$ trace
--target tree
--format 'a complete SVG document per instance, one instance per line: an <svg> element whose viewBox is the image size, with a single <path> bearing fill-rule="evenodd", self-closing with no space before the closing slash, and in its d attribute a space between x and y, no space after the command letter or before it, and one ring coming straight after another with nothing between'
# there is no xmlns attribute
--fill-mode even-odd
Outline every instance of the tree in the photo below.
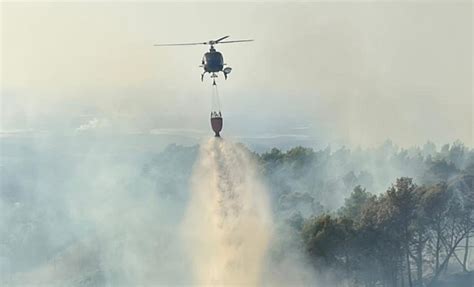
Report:
<svg viewBox="0 0 474 287"><path fill-rule="evenodd" d="M426 226L428 235L427 242L429 249L434 260L433 272L440 270L440 264L442 249L442 244L441 239L446 230L448 223L447 218L449 210L449 206L450 194L447 189L447 185L444 183L440 183L433 186L425 187L422 190L420 201L421 210L420 211L423 222Z"/></svg>
<svg viewBox="0 0 474 287"><path fill-rule="evenodd" d="M464 256L463 256L462 260L458 258L456 253L453 254L461 265L464 272L468 272L467 262L469 251L469 240L471 235L474 231L474 175L466 174L455 178L451 181L448 187L452 192L455 198L458 203L459 209L459 220L458 224L462 234L465 234Z"/></svg>
<svg viewBox="0 0 474 287"><path fill-rule="evenodd" d="M431 184L435 184L441 182L447 182L449 178L458 173L459 171L454 164L450 163L443 159L437 160L431 162L426 171L423 177L425 183Z"/></svg>
<svg viewBox="0 0 474 287"><path fill-rule="evenodd" d="M393 186L387 191L388 201L393 213L395 229L397 229L401 232L402 236L406 262L408 281L410 287L414 286L413 285L411 272L410 255L409 245L412 234L411 233L410 226L416 215L417 196L414 191L416 190L417 186L413 183L411 178L399 178L394 186Z"/></svg>
<svg viewBox="0 0 474 287"><path fill-rule="evenodd" d="M354 189L348 198L345 199L345 203L343 207L339 210L339 214L344 217L350 218L356 222L359 222L362 215L363 210L369 200L375 200L375 196L368 192L359 185L354 188Z"/></svg>
<svg viewBox="0 0 474 287"><path fill-rule="evenodd" d="M375 280L383 282L384 286L398 286L399 280L403 278L401 264L403 260L403 250L401 233L393 222L397 222L394 217L393 207L389 200L387 194L382 194L374 200L369 201L363 210L358 230L360 238L360 247L362 256L374 265L367 265L373 267L366 271L370 274L376 271L379 275Z"/></svg>
<svg viewBox="0 0 474 287"><path fill-rule="evenodd" d="M306 249L313 259L315 266L322 266L331 267L344 273L348 277L354 268L351 264L353 259L358 258L351 251L355 236L353 221L346 218L333 218L329 215L322 215L322 216L311 218L304 223L302 231L302 236Z"/></svg>

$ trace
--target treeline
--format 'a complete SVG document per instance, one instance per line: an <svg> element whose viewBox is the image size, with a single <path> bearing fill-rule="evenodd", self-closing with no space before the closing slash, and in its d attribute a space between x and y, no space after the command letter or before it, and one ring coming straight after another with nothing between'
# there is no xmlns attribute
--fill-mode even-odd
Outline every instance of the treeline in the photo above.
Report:
<svg viewBox="0 0 474 287"><path fill-rule="evenodd" d="M474 174L474 151L466 147L460 142L444 145L439 149L432 143L428 142L422 147L415 147L407 149L400 148L389 141L380 146L370 149L350 149L343 147L333 150L329 147L321 150L314 150L310 148L296 147L285 152L275 148L268 152L256 156L269 187L277 214L285 216L290 215L297 209L304 218L315 214L335 210L344 204L344 200L356 186L360 185L369 192L376 194L383 193L397 178L409 177L419 184L429 185L447 181L463 173L469 173Z"/></svg>
<svg viewBox="0 0 474 287"><path fill-rule="evenodd" d="M468 272L468 257L471 246L469 240L474 234L474 194L473 189L474 175L461 175L448 183L418 186L409 178L400 178L384 193L377 196L367 192L361 187L356 187L342 208L334 215L326 214L306 220L299 230L303 239L305 247L317 269L326 271L328 267L336 271L339 277L354 286L436 286L440 275L458 271ZM473 280L467 276L465 280Z"/></svg>

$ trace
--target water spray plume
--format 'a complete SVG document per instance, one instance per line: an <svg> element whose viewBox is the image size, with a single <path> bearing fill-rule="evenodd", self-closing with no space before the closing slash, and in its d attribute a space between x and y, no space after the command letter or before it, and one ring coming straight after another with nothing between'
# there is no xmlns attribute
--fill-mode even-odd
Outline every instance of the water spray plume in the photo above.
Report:
<svg viewBox="0 0 474 287"><path fill-rule="evenodd" d="M259 286L262 280L261 276L266 252L271 236L271 214L265 187L258 179L255 165L247 151L239 146L219 138L213 138L201 147L199 158L195 168L192 180L192 193L186 217L183 226L183 234L187 240L192 258L194 269L195 283L199 285L224 285Z"/></svg>

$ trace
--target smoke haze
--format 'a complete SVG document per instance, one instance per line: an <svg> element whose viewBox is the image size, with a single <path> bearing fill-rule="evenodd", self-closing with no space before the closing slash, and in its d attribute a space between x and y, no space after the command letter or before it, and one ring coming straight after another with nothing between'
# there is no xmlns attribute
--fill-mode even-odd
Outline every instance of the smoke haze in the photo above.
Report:
<svg viewBox="0 0 474 287"><path fill-rule="evenodd" d="M438 144L460 140L472 146L472 1L400 1L380 2L338 1L334 3L156 3L148 2L132 3L86 2L2 3L2 49L1 53L2 137L17 131L32 133L68 133L78 128L95 126L103 132L145 134L151 131L172 133L179 136L195 137L194 144L205 140L208 130L207 119L210 103L208 86L200 82L200 60L207 47L152 47L155 42L172 42L203 41L230 34L230 39L255 38L255 42L218 46L227 64L234 68L229 80L220 86L223 112L226 117L225 133L240 142L272 139L276 137L324 146L330 143L367 146L379 145L389 138L401 146L420 145L430 140Z"/></svg>

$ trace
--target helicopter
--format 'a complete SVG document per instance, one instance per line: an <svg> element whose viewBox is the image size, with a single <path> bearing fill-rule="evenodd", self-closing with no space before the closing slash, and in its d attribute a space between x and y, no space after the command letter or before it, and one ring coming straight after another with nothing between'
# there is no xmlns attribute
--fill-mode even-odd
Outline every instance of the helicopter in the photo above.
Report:
<svg viewBox="0 0 474 287"><path fill-rule="evenodd" d="M213 79L214 84L215 86L215 78L218 78L217 73L221 72L224 74L224 78L227 79L228 74L232 71L231 67L223 67L228 65L224 63L223 55L214 48L214 45L228 43L247 42L254 41L250 39L240 40L222 41L231 36L225 36L215 40L211 40L204 42L187 43L165 44L156 44L153 46L177 46L200 45L210 45L210 50L204 54L200 66L205 70L201 75L201 81L203 81L205 73L209 73Z"/></svg>

